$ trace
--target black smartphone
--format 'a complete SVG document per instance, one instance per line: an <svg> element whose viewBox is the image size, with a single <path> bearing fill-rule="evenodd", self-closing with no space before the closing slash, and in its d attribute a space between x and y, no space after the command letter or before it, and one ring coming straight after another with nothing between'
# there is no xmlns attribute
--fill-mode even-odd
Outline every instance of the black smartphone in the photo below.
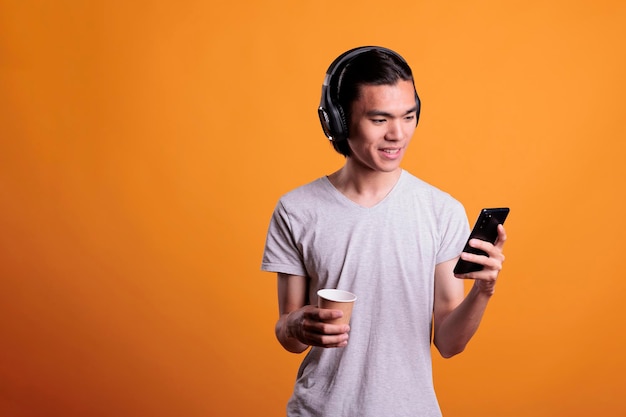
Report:
<svg viewBox="0 0 626 417"><path fill-rule="evenodd" d="M484 255L488 254L483 251L469 246L469 240L474 238L487 241L493 244L496 240L498 235L497 228L499 224L504 224L509 212L509 208L483 208L471 232L463 251L475 254ZM482 270L483 266L478 264L459 259L454 269L454 274L463 274Z"/></svg>

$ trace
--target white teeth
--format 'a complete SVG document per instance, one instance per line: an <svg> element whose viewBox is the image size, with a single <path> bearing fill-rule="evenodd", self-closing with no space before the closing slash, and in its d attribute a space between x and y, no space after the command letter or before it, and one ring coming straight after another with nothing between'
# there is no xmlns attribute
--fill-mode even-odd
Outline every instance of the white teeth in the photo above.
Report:
<svg viewBox="0 0 626 417"><path fill-rule="evenodd" d="M383 149L383 152L390 154L394 154L398 152L400 150L398 149Z"/></svg>

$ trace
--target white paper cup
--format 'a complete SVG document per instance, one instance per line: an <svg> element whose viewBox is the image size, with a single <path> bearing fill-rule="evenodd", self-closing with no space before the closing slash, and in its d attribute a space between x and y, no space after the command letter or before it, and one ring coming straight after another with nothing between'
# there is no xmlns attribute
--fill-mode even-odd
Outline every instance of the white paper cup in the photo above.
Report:
<svg viewBox="0 0 626 417"><path fill-rule="evenodd" d="M349 324L354 303L357 298L355 294L347 291L335 289L322 289L317 292L318 298L318 304L319 308L326 309L343 310L343 317L336 319L327 321L328 323L335 324Z"/></svg>

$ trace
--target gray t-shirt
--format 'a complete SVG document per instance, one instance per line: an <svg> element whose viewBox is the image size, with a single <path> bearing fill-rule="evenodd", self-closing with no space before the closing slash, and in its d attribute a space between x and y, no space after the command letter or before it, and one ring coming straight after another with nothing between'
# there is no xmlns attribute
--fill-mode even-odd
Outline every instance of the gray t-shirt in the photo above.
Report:
<svg viewBox="0 0 626 417"><path fill-rule="evenodd" d="M430 344L434 291L434 272L436 264L458 257L469 234L468 222L463 206L449 195L415 177L403 170L398 182L384 200L370 208L361 207L343 195L324 177L285 194L277 204L269 228L261 270L310 277L309 303L317 306L317 290L321 288L339 288L355 293L358 298L353 309L349 342L346 348L311 348L302 362L288 407L288 416L395 417L440 417L441 413L433 388Z"/></svg>

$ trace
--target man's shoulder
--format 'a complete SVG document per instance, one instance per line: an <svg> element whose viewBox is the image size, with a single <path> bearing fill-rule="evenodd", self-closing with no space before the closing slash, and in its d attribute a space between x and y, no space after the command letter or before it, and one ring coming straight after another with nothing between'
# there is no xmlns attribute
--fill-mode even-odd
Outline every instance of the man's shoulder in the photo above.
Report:
<svg viewBox="0 0 626 417"><path fill-rule="evenodd" d="M280 197L280 201L284 204L292 204L305 203L313 199L317 199L322 194L328 192L327 181L326 177L321 177L299 186L287 192Z"/></svg>
<svg viewBox="0 0 626 417"><path fill-rule="evenodd" d="M455 200L449 193L430 183L416 176L405 170L403 172L403 181L407 190L410 190L417 193L422 193L430 195L439 199L443 199L445 200L450 199Z"/></svg>

